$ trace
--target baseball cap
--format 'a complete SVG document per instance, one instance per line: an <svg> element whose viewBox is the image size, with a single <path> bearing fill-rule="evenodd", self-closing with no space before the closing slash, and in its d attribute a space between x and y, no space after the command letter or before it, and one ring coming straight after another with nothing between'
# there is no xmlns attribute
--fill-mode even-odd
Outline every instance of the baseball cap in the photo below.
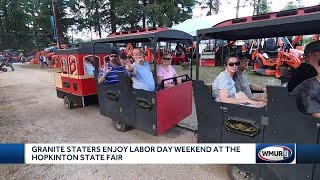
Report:
<svg viewBox="0 0 320 180"><path fill-rule="evenodd" d="M305 56L306 56L311 53L315 52L320 51L320 40L314 42L312 42L307 45L304 51Z"/></svg>

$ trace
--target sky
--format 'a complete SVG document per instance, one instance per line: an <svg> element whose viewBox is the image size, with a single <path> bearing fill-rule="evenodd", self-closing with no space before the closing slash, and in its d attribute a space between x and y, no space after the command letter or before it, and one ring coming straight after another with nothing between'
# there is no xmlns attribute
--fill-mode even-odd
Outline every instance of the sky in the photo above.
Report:
<svg viewBox="0 0 320 180"><path fill-rule="evenodd" d="M222 5L220 7L220 13L226 13L230 12L230 13L234 14L234 19L236 16L236 8L237 0L220 0L222 1ZM270 2L271 11L279 11L284 8L284 7L287 3L291 1L296 1L294 0L268 0L268 2ZM241 7L239 10L239 17L251 16L253 13L253 8L249 6L248 2L245 7ZM91 35L90 31L85 31L85 32L74 34L73 38L80 38L85 40L89 40L91 39ZM196 6L193 10L193 18L205 16L207 12L207 10L201 10L201 8L197 7ZM320 4L320 0L302 0L302 4L306 7L308 6L312 6ZM92 38L94 39L98 39L98 33L96 32L92 32ZM107 36L108 35L107 31L102 33L102 38ZM243 5L243 4L245 0L240 0L240 6ZM73 35L72 34L71 31L68 32L69 36Z"/></svg>

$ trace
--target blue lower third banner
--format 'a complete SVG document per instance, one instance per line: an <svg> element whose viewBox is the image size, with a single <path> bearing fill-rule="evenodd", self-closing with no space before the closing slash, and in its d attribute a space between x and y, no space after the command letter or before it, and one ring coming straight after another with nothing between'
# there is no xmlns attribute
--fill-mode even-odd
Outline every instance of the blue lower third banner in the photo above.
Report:
<svg viewBox="0 0 320 180"><path fill-rule="evenodd" d="M297 164L320 164L320 144L297 144L296 147L297 154L296 155L296 160Z"/></svg>
<svg viewBox="0 0 320 180"><path fill-rule="evenodd" d="M320 164L320 145L318 144L227 144L222 143L218 144L173 144L168 144L0 144L0 163L3 164L90 164Z"/></svg>
<svg viewBox="0 0 320 180"><path fill-rule="evenodd" d="M24 162L24 144L0 144L0 163L3 164L23 164Z"/></svg>

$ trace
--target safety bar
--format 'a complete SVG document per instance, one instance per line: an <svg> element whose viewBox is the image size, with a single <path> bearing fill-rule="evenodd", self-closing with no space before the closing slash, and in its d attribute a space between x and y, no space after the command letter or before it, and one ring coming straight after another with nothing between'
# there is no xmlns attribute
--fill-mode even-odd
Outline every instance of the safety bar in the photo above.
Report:
<svg viewBox="0 0 320 180"><path fill-rule="evenodd" d="M164 87L164 82L169 80L173 80L176 86L178 83L177 82L177 78L184 77L186 78L183 82L191 81L191 79L188 74L183 74L185 75L182 75L175 77L164 79L162 80L160 88L163 89Z"/></svg>

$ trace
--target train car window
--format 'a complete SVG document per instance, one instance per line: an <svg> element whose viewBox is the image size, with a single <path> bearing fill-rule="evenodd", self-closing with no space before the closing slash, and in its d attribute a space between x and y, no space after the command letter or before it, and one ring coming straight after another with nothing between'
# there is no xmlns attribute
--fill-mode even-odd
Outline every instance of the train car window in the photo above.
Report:
<svg viewBox="0 0 320 180"><path fill-rule="evenodd" d="M78 75L77 66L76 57L72 55L71 55L68 57L70 69L70 74L74 75Z"/></svg>
<svg viewBox="0 0 320 180"><path fill-rule="evenodd" d="M102 67L100 65L101 62L100 61L100 57L95 56L95 59L92 58L92 56L86 56L83 58L83 62L84 66L83 64L84 71L84 75L93 75L93 72L95 68L95 62L98 62L98 64L99 62L98 67Z"/></svg>
<svg viewBox="0 0 320 180"><path fill-rule="evenodd" d="M67 68L68 70L67 66L67 62L65 58L62 58L61 61L62 62L61 65L61 69L62 73L67 74Z"/></svg>

